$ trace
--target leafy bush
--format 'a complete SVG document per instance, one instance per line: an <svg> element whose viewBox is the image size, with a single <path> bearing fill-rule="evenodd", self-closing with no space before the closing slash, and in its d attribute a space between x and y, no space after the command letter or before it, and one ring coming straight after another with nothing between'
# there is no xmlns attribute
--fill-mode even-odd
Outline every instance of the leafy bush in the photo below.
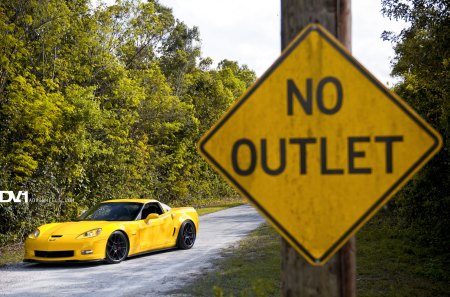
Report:
<svg viewBox="0 0 450 297"><path fill-rule="evenodd" d="M217 120L255 78L255 73L229 60L222 61L217 68L211 68L212 59L201 57L199 32L196 27L190 28L174 17L171 10L155 1L119 1L116 5L92 7L89 0L74 1L36 0L24 1L4 0L0 5L0 190L26 191L37 200L47 199L52 202L0 203L0 244L10 241L20 241L36 226L43 223L72 219L82 210L104 199L132 197L153 197L166 202L189 201L210 196L222 196L234 193L206 164L197 154L195 146L201 134Z"/></svg>

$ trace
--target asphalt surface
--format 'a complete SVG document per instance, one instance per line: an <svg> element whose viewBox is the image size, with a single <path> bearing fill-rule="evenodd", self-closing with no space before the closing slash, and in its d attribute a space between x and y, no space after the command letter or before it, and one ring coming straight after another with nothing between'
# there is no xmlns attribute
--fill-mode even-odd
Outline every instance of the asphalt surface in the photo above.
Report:
<svg viewBox="0 0 450 297"><path fill-rule="evenodd" d="M235 244L265 221L252 206L244 205L205 215L200 217L200 226L196 242L193 248L189 250L172 250L148 254L128 259L119 264L109 265L101 263L67 264L49 265L26 263L15 264L0 268L0 296L47 296L97 296L101 297L130 296L170 296L172 291L183 286L201 276L202 271L206 269L214 269L212 261L220 257L222 250Z"/></svg>

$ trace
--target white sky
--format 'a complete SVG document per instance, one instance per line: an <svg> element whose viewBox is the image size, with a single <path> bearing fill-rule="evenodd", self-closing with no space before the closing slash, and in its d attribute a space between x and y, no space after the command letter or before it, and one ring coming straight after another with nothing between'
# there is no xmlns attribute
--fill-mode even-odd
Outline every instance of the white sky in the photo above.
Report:
<svg viewBox="0 0 450 297"><path fill-rule="evenodd" d="M246 64L260 76L275 60L279 56L281 47L280 34L280 0L160 0L160 3L172 8L175 17L186 23L190 27L195 26L199 27L202 43L202 57L212 57L215 63L223 59L235 60L242 64ZM381 33L385 30L398 32L405 27L405 23L391 21L381 15L381 0L352 0L352 32L353 54L359 61L383 83L395 81L390 76L390 62L394 55L391 44L380 39Z"/></svg>

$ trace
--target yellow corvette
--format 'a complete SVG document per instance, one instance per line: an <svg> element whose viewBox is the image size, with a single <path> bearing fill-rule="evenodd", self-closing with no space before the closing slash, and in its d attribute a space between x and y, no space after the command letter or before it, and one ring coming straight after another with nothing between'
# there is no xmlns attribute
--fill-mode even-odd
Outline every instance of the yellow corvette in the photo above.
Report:
<svg viewBox="0 0 450 297"><path fill-rule="evenodd" d="M190 249L194 244L198 228L198 215L193 207L172 208L155 200L145 199L118 199L105 201L93 207L83 214L75 222L54 223L42 225L29 235L25 242L25 252L24 261L48 262L63 261L80 261L103 260L109 263L119 263L127 257L151 251L177 247L181 249Z"/></svg>

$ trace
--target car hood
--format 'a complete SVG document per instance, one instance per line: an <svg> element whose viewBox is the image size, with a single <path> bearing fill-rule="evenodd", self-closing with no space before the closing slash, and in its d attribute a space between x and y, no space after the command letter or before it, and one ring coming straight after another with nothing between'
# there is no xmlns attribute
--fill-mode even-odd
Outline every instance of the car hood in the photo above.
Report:
<svg viewBox="0 0 450 297"><path fill-rule="evenodd" d="M52 227L45 231L45 234L50 235L78 235L82 233L93 229L100 228L104 227L106 225L114 222L102 221L77 221L75 222L66 222L58 224Z"/></svg>

